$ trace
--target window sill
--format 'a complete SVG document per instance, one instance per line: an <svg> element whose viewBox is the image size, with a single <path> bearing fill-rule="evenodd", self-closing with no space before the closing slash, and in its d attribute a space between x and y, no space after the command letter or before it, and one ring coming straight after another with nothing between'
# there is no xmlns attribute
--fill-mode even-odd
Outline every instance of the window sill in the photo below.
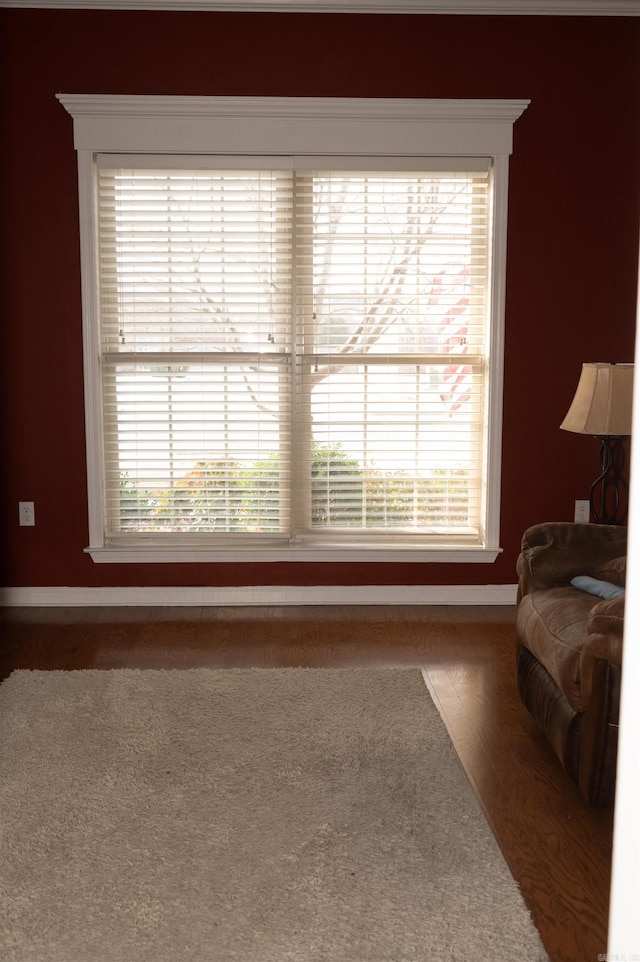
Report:
<svg viewBox="0 0 640 962"><path fill-rule="evenodd" d="M224 563L299 562L326 563L338 562L415 563L493 563L503 549L495 546L473 546L465 545L392 547L388 545L362 547L329 545L321 547L298 546L254 548L220 548L172 545L164 547L144 545L89 547L85 549L95 563L172 563Z"/></svg>

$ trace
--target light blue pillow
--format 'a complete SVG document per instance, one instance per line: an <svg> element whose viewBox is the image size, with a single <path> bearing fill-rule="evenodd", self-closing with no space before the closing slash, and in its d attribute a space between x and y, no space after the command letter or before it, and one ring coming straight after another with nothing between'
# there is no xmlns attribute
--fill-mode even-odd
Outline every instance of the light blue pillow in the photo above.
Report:
<svg viewBox="0 0 640 962"><path fill-rule="evenodd" d="M607 600L617 597L625 593L625 589L606 581L599 580L590 576L578 576L572 579L571 584L575 587L581 590Z"/></svg>

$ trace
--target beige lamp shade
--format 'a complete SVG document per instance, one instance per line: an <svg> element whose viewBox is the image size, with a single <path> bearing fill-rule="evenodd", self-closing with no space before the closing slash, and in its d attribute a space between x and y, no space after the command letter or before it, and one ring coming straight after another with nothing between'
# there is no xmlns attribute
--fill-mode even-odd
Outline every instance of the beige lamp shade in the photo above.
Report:
<svg viewBox="0 0 640 962"><path fill-rule="evenodd" d="M634 365L630 363L584 363L576 392L570 407L560 427L572 432L597 436L624 436L631 435Z"/></svg>

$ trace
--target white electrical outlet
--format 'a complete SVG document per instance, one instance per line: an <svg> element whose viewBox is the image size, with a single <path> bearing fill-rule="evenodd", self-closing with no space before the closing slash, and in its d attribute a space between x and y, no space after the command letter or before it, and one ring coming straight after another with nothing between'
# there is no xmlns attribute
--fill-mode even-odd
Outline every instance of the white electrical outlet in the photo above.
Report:
<svg viewBox="0 0 640 962"><path fill-rule="evenodd" d="M19 502L19 522L20 526L35 526L35 520L34 501L25 501L23 502Z"/></svg>
<svg viewBox="0 0 640 962"><path fill-rule="evenodd" d="M590 523L590 504L589 500L576 500L575 504L574 523Z"/></svg>

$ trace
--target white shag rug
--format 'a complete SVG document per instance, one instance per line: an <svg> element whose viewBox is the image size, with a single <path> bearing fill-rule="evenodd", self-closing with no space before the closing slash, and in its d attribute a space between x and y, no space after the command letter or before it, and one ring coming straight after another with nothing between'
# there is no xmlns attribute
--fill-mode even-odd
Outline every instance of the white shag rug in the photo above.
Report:
<svg viewBox="0 0 640 962"><path fill-rule="evenodd" d="M425 962L542 962L548 959L521 896L477 802L418 669L195 669L180 671L16 671L0 687L0 958L5 962Z"/></svg>

